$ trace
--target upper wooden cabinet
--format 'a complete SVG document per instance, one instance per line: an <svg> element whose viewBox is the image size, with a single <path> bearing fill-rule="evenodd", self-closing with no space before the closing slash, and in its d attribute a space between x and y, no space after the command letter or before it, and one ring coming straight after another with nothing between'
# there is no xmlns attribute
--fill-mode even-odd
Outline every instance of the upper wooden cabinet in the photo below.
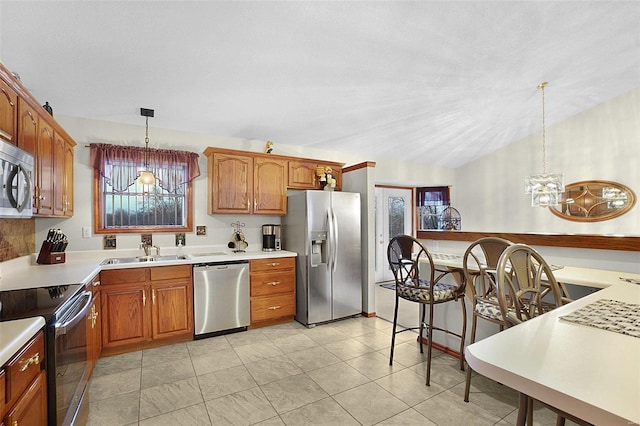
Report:
<svg viewBox="0 0 640 426"><path fill-rule="evenodd" d="M204 152L208 159L208 214L227 213L282 215L286 214L286 189L321 189L320 185L316 177L316 166L331 166L336 182L336 191L341 189L341 171L343 163L326 162L300 158L208 147Z"/></svg>
<svg viewBox="0 0 640 426"><path fill-rule="evenodd" d="M336 180L335 190L341 191L342 179L342 163L325 162L314 160L289 160L288 165L288 188L295 189L322 189L319 179L316 172L318 167L330 167L332 170L332 175Z"/></svg>
<svg viewBox="0 0 640 426"><path fill-rule="evenodd" d="M259 214L282 215L286 214L286 194L287 172L287 161L274 158L268 158L256 157L254 160L254 198L253 213Z"/></svg>
<svg viewBox="0 0 640 426"><path fill-rule="evenodd" d="M33 155L35 159L33 182L33 197L34 215L41 217L73 216L73 152L76 144L55 120L11 74L4 66L0 63L0 138L7 140Z"/></svg>
<svg viewBox="0 0 640 426"><path fill-rule="evenodd" d="M0 79L0 138L15 145L17 144L16 138L17 130L18 105L17 104L17 95L15 91L9 87L7 83Z"/></svg>
<svg viewBox="0 0 640 426"><path fill-rule="evenodd" d="M209 148L204 152L208 159L209 213L234 213L282 215L286 214L286 195L287 161L268 157L255 157L248 153L226 150L216 150Z"/></svg>

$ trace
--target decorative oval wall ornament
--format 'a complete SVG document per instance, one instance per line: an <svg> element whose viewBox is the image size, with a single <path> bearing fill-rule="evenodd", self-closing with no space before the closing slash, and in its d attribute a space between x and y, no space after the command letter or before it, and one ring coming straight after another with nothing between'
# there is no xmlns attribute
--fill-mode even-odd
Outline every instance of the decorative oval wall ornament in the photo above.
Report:
<svg viewBox="0 0 640 426"><path fill-rule="evenodd" d="M549 207L550 211L557 216L570 221L587 222L592 222L608 220L620 216L632 209L636 201L635 195L631 189L619 183L608 181L591 180L572 183L565 186L565 190L558 205Z"/></svg>

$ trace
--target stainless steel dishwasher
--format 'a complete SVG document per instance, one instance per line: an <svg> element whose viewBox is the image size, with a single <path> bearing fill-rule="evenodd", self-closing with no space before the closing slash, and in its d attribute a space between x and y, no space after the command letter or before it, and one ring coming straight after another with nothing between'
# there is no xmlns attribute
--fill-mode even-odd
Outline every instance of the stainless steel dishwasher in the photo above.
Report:
<svg viewBox="0 0 640 426"><path fill-rule="evenodd" d="M194 334L196 339L233 332L246 330L250 322L249 268L249 261L232 261L194 264L193 270L194 306L194 319L195 323Z"/></svg>

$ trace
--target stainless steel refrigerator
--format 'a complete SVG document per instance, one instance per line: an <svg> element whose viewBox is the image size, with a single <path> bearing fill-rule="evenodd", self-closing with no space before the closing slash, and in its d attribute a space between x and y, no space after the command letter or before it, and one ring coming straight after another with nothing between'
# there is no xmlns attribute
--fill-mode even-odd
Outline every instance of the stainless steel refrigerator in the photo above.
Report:
<svg viewBox="0 0 640 426"><path fill-rule="evenodd" d="M360 194L318 190L310 190L288 196L287 213L282 222L283 241L282 245L285 250L297 252L296 265L296 321L308 326L362 313L361 231L361 215Z"/></svg>

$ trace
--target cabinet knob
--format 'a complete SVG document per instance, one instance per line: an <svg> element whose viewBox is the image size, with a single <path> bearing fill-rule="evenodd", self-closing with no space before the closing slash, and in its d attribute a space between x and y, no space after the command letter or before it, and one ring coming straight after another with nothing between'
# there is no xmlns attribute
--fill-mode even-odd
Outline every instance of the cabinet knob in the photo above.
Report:
<svg viewBox="0 0 640 426"><path fill-rule="evenodd" d="M281 306L278 305L274 306L268 307L268 310L276 310L281 308Z"/></svg>
<svg viewBox="0 0 640 426"><path fill-rule="evenodd" d="M280 263L276 262L271 263L269 265L273 267L279 266Z"/></svg>
<svg viewBox="0 0 640 426"><path fill-rule="evenodd" d="M278 281L274 281L266 283L267 285L271 286L275 286L281 283Z"/></svg>
<svg viewBox="0 0 640 426"><path fill-rule="evenodd" d="M27 360L22 362L22 366L20 369L21 373L22 372L26 371L30 365L36 365L40 364L39 353L36 353L28 359Z"/></svg>

